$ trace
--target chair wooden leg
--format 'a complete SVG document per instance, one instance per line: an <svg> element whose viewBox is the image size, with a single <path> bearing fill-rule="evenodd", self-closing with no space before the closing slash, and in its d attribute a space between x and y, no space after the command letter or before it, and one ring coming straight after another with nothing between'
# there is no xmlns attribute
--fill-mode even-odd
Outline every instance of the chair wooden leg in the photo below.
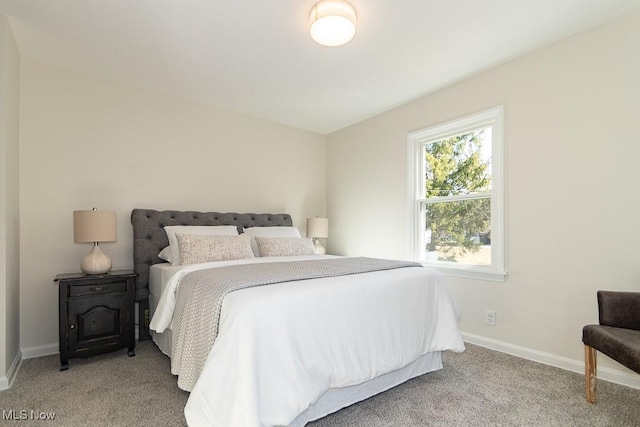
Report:
<svg viewBox="0 0 640 427"><path fill-rule="evenodd" d="M585 345L585 372L586 394L586 400L590 403L596 403L596 377L597 371L596 362L597 350L589 346Z"/></svg>

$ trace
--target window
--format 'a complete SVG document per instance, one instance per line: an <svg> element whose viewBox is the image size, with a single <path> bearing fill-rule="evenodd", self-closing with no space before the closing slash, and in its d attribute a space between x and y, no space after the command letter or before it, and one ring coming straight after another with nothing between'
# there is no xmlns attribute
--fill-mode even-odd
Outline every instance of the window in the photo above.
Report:
<svg viewBox="0 0 640 427"><path fill-rule="evenodd" d="M408 137L410 163L411 201L411 250L414 259L438 269L445 274L499 281L504 280L504 225L503 128L503 107L497 107L480 113L411 133Z"/></svg>

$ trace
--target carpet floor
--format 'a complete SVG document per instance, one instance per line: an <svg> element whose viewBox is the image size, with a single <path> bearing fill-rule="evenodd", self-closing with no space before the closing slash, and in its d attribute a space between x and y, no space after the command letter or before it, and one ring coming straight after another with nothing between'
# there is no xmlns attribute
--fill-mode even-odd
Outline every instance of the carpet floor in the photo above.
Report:
<svg viewBox="0 0 640 427"><path fill-rule="evenodd" d="M348 426L384 427L430 426L640 426L640 391L603 381L598 381L598 404L587 404L584 397L584 376L472 345L467 345L467 351L460 354L444 353L444 370L418 377L388 391L309 424L313 427ZM170 372L169 359L160 352L151 341L137 344L135 357L128 358L125 350L84 359L71 359L69 371L60 372L58 356L50 356L24 361L12 389L0 392L0 425L103 426L185 426L183 408L189 395L177 388L176 379ZM50 414L54 415L54 420L44 420Z"/></svg>

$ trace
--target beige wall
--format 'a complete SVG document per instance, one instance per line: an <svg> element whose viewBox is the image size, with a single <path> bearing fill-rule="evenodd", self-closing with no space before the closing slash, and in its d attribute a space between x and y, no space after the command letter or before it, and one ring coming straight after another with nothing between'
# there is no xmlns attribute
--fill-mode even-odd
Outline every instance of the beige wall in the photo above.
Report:
<svg viewBox="0 0 640 427"><path fill-rule="evenodd" d="M637 126L640 108L640 13L635 13L538 51L336 133L327 137L327 208L331 223L330 252L400 258L407 257L407 133L499 105L505 106L506 182L506 265L509 277L502 283L447 277L447 282L464 314L459 324L464 332L538 352L576 361L582 360L581 328L588 323L597 322L596 290L640 290L639 235L640 133ZM486 307L497 311L497 325L493 327L483 324Z"/></svg>
<svg viewBox="0 0 640 427"><path fill-rule="evenodd" d="M0 13L0 206L2 210L0 214L0 350L0 390L8 385L16 371L20 356L19 317L19 252L20 244L19 225L20 221L19 198L19 137L20 57L6 16Z"/></svg>
<svg viewBox="0 0 640 427"><path fill-rule="evenodd" d="M132 232L129 217L132 208L251 212L288 212L303 233L307 216L325 215L325 136L237 114L30 62L23 62L22 72L21 199L22 204L21 325L22 348L32 353L57 351L57 288L52 281L57 273L78 271L80 260L91 247L73 243L72 210L96 208L118 211L118 241L101 247L112 257L114 269L132 268Z"/></svg>
<svg viewBox="0 0 640 427"><path fill-rule="evenodd" d="M581 360L580 330L584 324L597 321L595 293L598 289L640 290L636 240L640 226L636 218L640 200L635 196L640 173L635 164L640 152L635 122L640 106L640 14L636 13L549 47L326 137L326 160L324 136L30 62L21 63L20 217L17 203L17 166L9 166L0 178L9 213L0 227L0 263L17 263L18 231L14 226L20 218L20 309L21 347L35 354L57 349L57 289L52 280L57 273L76 271L89 246L73 244L71 211L95 207L118 211L118 242L102 246L113 258L115 269L132 267L129 213L133 207L233 211L289 212L302 230L305 217L328 214L331 221L329 251L336 253L401 258L407 256L407 133L498 105L505 105L506 150L507 280L503 283L446 278L463 312L461 327L467 333L573 360ZM4 269L9 280L0 284L0 309L7 309L0 322L0 344L5 343L5 354L0 353L0 378L17 346L17 294L18 270ZM17 126L0 133L2 148L17 160ZM484 308L497 310L497 325L491 328L483 323ZM0 119L15 123L18 111L0 111Z"/></svg>

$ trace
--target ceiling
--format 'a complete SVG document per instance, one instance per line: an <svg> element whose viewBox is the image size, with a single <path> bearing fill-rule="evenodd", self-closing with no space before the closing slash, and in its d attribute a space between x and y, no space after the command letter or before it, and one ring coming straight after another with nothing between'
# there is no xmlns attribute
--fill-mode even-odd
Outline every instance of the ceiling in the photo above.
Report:
<svg viewBox="0 0 640 427"><path fill-rule="evenodd" d="M22 58L123 82L154 91L219 107L324 134L330 133L434 91L496 65L640 7L640 0L350 0L358 14L357 34L349 44L334 49L314 44L308 34L308 15L316 0L0 0L0 10L8 15Z"/></svg>

